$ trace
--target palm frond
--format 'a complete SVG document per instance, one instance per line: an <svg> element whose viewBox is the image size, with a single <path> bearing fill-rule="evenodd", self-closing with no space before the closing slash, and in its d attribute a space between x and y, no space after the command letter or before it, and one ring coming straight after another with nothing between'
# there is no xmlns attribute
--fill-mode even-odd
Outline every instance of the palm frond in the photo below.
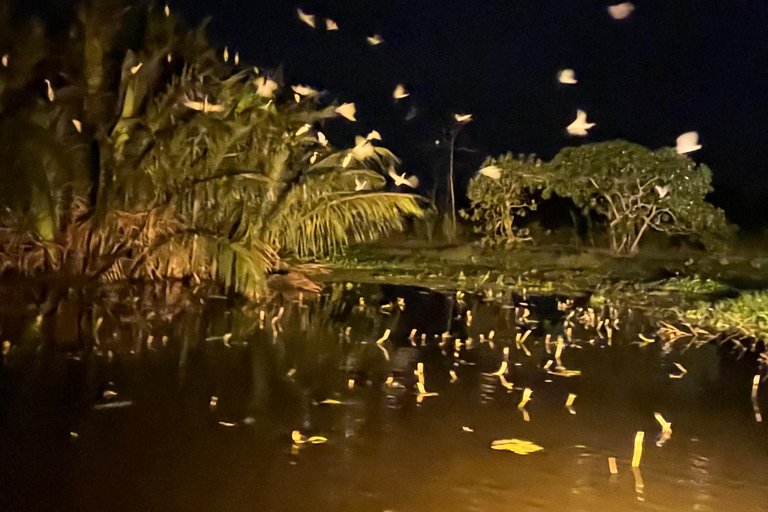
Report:
<svg viewBox="0 0 768 512"><path fill-rule="evenodd" d="M386 192L372 192L366 193L345 191L330 195L317 196L305 203L301 197L294 197L288 201L288 206L281 210L267 233L267 242L283 251L294 253L301 258L316 257L326 254L334 254L351 242L359 242L373 239L392 230L403 230L405 217L410 216L420 217L424 214L418 203L418 196L406 194Z"/></svg>

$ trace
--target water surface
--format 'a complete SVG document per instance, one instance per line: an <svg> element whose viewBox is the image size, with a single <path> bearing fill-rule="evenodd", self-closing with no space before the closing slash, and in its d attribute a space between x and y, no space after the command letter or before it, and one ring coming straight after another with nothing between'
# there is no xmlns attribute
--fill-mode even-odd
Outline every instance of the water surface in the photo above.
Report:
<svg viewBox="0 0 768 512"><path fill-rule="evenodd" d="M122 288L41 293L2 290L7 301L0 319L1 338L10 342L3 360L0 435L2 506L6 510L193 511L435 511L768 510L768 446L764 424L757 421L750 397L751 380L757 369L754 357L736 357L712 345L684 351L654 343L638 346L638 331L647 332L648 320L619 312L611 338L593 328L563 322L569 311L559 311L557 297L488 296L467 294L463 299L423 289L338 283L328 287L317 301L285 296L255 307L177 286ZM532 441L544 449L526 456L490 449L493 440L508 438ZM582 373L571 377L552 375L543 368L556 352L556 342L545 348L545 337L564 339L560 365ZM640 471L629 468L636 431L646 432ZM327 443L293 445L291 432L327 438ZM672 436L658 447L661 431L655 411L672 423ZM438 396L418 396L416 368L423 362L424 389ZM510 347L505 386L495 372L504 360L503 347ZM533 391L524 411L517 408L526 387ZM609 474L608 457L617 457L618 474ZM577 395L570 411L565 404L570 393ZM522 346L514 342L531 329ZM389 339L376 344L388 328ZM688 371L681 378L676 362ZM341 404L321 404L328 398Z"/></svg>

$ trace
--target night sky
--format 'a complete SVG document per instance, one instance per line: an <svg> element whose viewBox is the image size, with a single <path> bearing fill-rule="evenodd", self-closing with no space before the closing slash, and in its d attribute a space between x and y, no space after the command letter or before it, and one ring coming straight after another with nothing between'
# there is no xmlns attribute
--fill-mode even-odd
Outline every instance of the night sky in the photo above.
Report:
<svg viewBox="0 0 768 512"><path fill-rule="evenodd" d="M420 175L425 193L430 190L432 176L445 176L448 153L434 144L449 125L453 113L473 113L474 119L459 137L458 175L465 183L487 155L532 152L548 160L564 146L622 138L654 148L674 144L679 133L698 130L704 149L690 156L712 167L716 191L711 200L725 208L730 219L747 229L768 225L762 199L768 192L768 126L765 90L768 80L768 3L763 0L636 0L636 9L627 20L615 21L606 13L607 2L580 0L441 0L396 0L388 2L365 0L289 1L283 0L175 0L169 6L191 25L211 15L210 40L218 47L240 52L243 62L269 68L284 64L286 81L328 90L333 98L358 104L358 122L351 126L342 119L327 129L335 146L351 146L354 135L379 129L386 145L404 160L402 170ZM597 125L585 139L569 137L564 128L575 118L576 108L582 108ZM297 19L296 8L337 21L340 31L326 33L322 19L315 31ZM577 85L558 84L555 73L562 68L573 68L579 81ZM391 91L402 81L413 95L395 104ZM385 43L372 47L365 40L374 33L381 33ZM411 108L417 108L417 116L407 123L404 119Z"/></svg>

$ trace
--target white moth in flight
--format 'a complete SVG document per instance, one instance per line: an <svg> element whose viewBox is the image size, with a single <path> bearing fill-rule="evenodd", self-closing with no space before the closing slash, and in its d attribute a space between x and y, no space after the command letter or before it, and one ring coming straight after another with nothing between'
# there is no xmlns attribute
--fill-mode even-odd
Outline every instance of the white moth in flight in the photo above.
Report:
<svg viewBox="0 0 768 512"><path fill-rule="evenodd" d="M306 13L300 9L297 9L298 16L301 21L309 26L314 29L316 25L315 22L315 16L310 14Z"/></svg>
<svg viewBox="0 0 768 512"><path fill-rule="evenodd" d="M378 34L374 34L374 35L367 37L367 39L368 43L372 46L376 46L380 44L384 41L382 37Z"/></svg>
<svg viewBox="0 0 768 512"><path fill-rule="evenodd" d="M405 172L401 175L396 174L392 168L388 169L388 174L394 182L397 187L402 185L407 186L411 188L416 188L420 182L416 176L411 176L407 178Z"/></svg>
<svg viewBox="0 0 768 512"><path fill-rule="evenodd" d="M347 119L351 121L356 121L355 115L356 111L355 103L344 103L335 109L335 112Z"/></svg>
<svg viewBox="0 0 768 512"><path fill-rule="evenodd" d="M319 93L318 91L308 86L299 85L295 85L291 87L293 91L297 94L301 96L309 97L318 95Z"/></svg>
<svg viewBox="0 0 768 512"><path fill-rule="evenodd" d="M687 132L679 136L676 140L676 152L679 154L684 154L698 150L702 147L699 143L699 136L697 132L693 131L691 132Z"/></svg>
<svg viewBox="0 0 768 512"><path fill-rule="evenodd" d="M573 69L562 69L558 74L557 78L560 83L572 85L577 83L579 81L575 77L575 73Z"/></svg>
<svg viewBox="0 0 768 512"><path fill-rule="evenodd" d="M577 114L576 118L567 128L568 133L572 135L585 136L588 134L588 130L594 126L595 126L595 123L587 123L587 115L583 110L577 110Z"/></svg>
<svg viewBox="0 0 768 512"><path fill-rule="evenodd" d="M326 30L329 31L334 31L339 30L337 23L333 20L328 18L326 19L325 20L326 26Z"/></svg>
<svg viewBox="0 0 768 512"><path fill-rule="evenodd" d="M491 165L483 168L478 171L480 174L496 180L500 179L501 175L501 169L495 165Z"/></svg>
<svg viewBox="0 0 768 512"><path fill-rule="evenodd" d="M367 158L375 158L376 154L375 147L370 143L368 139L358 136L357 136L355 140L356 144L351 151L351 155L357 160L362 162Z"/></svg>
<svg viewBox="0 0 768 512"><path fill-rule="evenodd" d="M75 119L72 119L72 122L75 128L78 133L82 133L82 124L79 120Z"/></svg>
<svg viewBox="0 0 768 512"><path fill-rule="evenodd" d="M462 123L468 123L472 121L472 114L454 114L454 117L457 122Z"/></svg>
<svg viewBox="0 0 768 512"><path fill-rule="evenodd" d="M622 20L627 18L634 11L635 7L631 2L624 2L619 4L610 6L607 7L607 11L612 18L616 20Z"/></svg>
<svg viewBox="0 0 768 512"><path fill-rule="evenodd" d="M140 62L138 64L130 68L130 70L131 74L135 74L140 70L144 63Z"/></svg>
<svg viewBox="0 0 768 512"><path fill-rule="evenodd" d="M402 99L407 97L411 94L410 93L406 91L405 87L401 84L398 84L394 90L393 93L393 98L397 100Z"/></svg>
<svg viewBox="0 0 768 512"><path fill-rule="evenodd" d="M274 95L274 93L278 86L276 82L268 78L262 76L255 80L255 84L257 88L256 94L261 97L268 98L272 98Z"/></svg>

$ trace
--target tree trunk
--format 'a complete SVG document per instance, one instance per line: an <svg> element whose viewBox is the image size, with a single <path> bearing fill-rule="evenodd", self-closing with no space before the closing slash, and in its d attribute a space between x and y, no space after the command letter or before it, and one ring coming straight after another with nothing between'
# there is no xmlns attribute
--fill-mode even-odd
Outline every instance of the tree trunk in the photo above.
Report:
<svg viewBox="0 0 768 512"><path fill-rule="evenodd" d="M453 242L456 237L456 220L455 203L454 180L454 152L455 141L459 131L455 129L452 133L451 139L450 152L449 175L450 206L451 208L451 218L450 241Z"/></svg>
<svg viewBox="0 0 768 512"><path fill-rule="evenodd" d="M639 242L650 223L653 214L652 212L651 216L645 218L643 225L636 236L632 245L630 249L630 254L636 254L639 248Z"/></svg>

